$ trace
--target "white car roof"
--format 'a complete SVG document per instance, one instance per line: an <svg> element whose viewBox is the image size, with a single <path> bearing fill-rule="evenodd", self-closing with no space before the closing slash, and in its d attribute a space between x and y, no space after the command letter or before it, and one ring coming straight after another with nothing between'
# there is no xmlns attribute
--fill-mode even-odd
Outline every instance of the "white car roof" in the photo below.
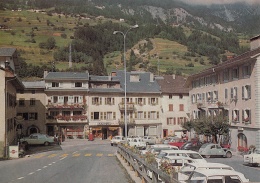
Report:
<svg viewBox="0 0 260 183"><path fill-rule="evenodd" d="M249 180L245 178L244 174L241 173L236 171L232 170L221 169L216 171L217 170L211 169L198 169L200 170L195 170L194 173L196 173L196 172L204 175L208 177L211 176L236 176L236 175L240 177L243 182L248 182Z"/></svg>
<svg viewBox="0 0 260 183"><path fill-rule="evenodd" d="M169 153L174 153L172 152L181 153L193 153L200 154L198 152L189 150L180 150L171 149L167 150L163 150L160 152Z"/></svg>
<svg viewBox="0 0 260 183"><path fill-rule="evenodd" d="M211 163L207 162L209 163L187 163L186 166L192 166L198 168L207 168L212 169L216 168L217 169L223 169L221 168L226 169L235 170L230 166L225 164L219 163Z"/></svg>
<svg viewBox="0 0 260 183"><path fill-rule="evenodd" d="M179 159L188 160L193 160L193 159L189 157L179 156L166 156L162 159L167 159L174 160L178 159L177 160Z"/></svg>

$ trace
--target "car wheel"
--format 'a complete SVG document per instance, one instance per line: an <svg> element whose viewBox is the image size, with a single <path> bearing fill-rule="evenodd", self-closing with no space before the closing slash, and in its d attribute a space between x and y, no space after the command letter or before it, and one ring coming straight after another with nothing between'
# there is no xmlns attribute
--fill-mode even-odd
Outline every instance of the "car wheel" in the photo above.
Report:
<svg viewBox="0 0 260 183"><path fill-rule="evenodd" d="M48 146L50 143L46 141L46 142L43 143L45 144L43 145Z"/></svg>
<svg viewBox="0 0 260 183"><path fill-rule="evenodd" d="M22 144L24 144L26 147L28 144L28 142L27 141L23 141Z"/></svg>
<svg viewBox="0 0 260 183"><path fill-rule="evenodd" d="M113 143L111 143L111 146L113 146Z"/></svg>
<svg viewBox="0 0 260 183"><path fill-rule="evenodd" d="M210 155L205 155L205 158L208 158L206 159L210 158Z"/></svg>
<svg viewBox="0 0 260 183"><path fill-rule="evenodd" d="M232 153L231 152L227 152L226 155L227 158L231 158L232 157Z"/></svg>

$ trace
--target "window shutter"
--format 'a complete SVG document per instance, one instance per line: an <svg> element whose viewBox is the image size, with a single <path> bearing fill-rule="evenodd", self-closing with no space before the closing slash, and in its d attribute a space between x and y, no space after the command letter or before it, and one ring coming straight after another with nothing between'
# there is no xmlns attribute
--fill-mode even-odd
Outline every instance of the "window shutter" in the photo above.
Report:
<svg viewBox="0 0 260 183"><path fill-rule="evenodd" d="M176 118L174 116L174 125L176 125Z"/></svg>
<svg viewBox="0 0 260 183"><path fill-rule="evenodd" d="M143 99L144 103L143 101L144 105L146 105L146 99L144 97Z"/></svg>
<svg viewBox="0 0 260 183"><path fill-rule="evenodd" d="M96 98L92 97L92 105L96 104L95 103L95 99Z"/></svg>
<svg viewBox="0 0 260 183"><path fill-rule="evenodd" d="M246 99L245 98L245 94L244 93L245 88L246 87L242 86L242 100Z"/></svg>
<svg viewBox="0 0 260 183"><path fill-rule="evenodd" d="M117 119L116 118L116 112L113 112L113 120Z"/></svg>
<svg viewBox="0 0 260 183"><path fill-rule="evenodd" d="M100 97L99 100L99 104L102 105L102 97Z"/></svg>
<svg viewBox="0 0 260 183"><path fill-rule="evenodd" d="M135 111L135 118L137 118L137 111Z"/></svg>
<svg viewBox="0 0 260 183"><path fill-rule="evenodd" d="M156 98L156 103L158 106L158 98Z"/></svg>
<svg viewBox="0 0 260 183"><path fill-rule="evenodd" d="M148 112L148 119L150 119L150 112Z"/></svg>
<svg viewBox="0 0 260 183"><path fill-rule="evenodd" d="M93 121L94 117L94 112L91 112L91 118Z"/></svg>
<svg viewBox="0 0 260 183"><path fill-rule="evenodd" d="M104 112L104 118L102 119L106 120L107 118L107 112Z"/></svg>
<svg viewBox="0 0 260 183"><path fill-rule="evenodd" d="M152 104L151 103L151 98L148 98L148 105Z"/></svg>
<svg viewBox="0 0 260 183"><path fill-rule="evenodd" d="M157 110L157 119L159 119L159 112Z"/></svg>
<svg viewBox="0 0 260 183"><path fill-rule="evenodd" d="M146 112L144 112L144 119L148 118L146 116Z"/></svg>
<svg viewBox="0 0 260 183"><path fill-rule="evenodd" d="M235 89L231 88L231 96L230 94L232 100L234 97L234 90Z"/></svg>
<svg viewBox="0 0 260 183"><path fill-rule="evenodd" d="M100 120L104 119L103 118L103 112L100 112Z"/></svg>
<svg viewBox="0 0 260 183"><path fill-rule="evenodd" d="M251 99L251 85L248 85L248 99Z"/></svg>
<svg viewBox="0 0 260 183"><path fill-rule="evenodd" d="M112 98L112 103L114 106L115 102L115 98Z"/></svg>

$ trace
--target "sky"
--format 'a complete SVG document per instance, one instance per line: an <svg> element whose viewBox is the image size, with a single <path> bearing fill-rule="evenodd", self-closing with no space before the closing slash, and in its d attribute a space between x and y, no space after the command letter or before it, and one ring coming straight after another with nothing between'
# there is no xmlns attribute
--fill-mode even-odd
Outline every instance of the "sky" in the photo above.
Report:
<svg viewBox="0 0 260 183"><path fill-rule="evenodd" d="M227 4L239 2L246 2L250 4L254 4L256 3L260 4L260 0L180 0L190 4L201 4L205 5L216 4Z"/></svg>

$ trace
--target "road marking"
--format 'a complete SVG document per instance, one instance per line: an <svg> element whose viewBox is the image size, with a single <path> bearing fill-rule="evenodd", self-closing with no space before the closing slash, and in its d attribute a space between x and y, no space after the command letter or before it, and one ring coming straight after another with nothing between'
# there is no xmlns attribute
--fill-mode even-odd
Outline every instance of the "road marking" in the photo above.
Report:
<svg viewBox="0 0 260 183"><path fill-rule="evenodd" d="M60 159L61 160L62 160L66 158L67 156Z"/></svg>
<svg viewBox="0 0 260 183"><path fill-rule="evenodd" d="M41 169L37 169L36 171L41 171Z"/></svg>
<svg viewBox="0 0 260 183"><path fill-rule="evenodd" d="M96 154L97 157L100 157L104 155L101 153Z"/></svg>
<svg viewBox="0 0 260 183"><path fill-rule="evenodd" d="M43 166L43 168L47 168L49 166Z"/></svg>
<svg viewBox="0 0 260 183"><path fill-rule="evenodd" d="M80 153L76 153L72 155L72 157L76 157L80 156Z"/></svg>
<svg viewBox="0 0 260 183"><path fill-rule="evenodd" d="M57 156L57 154L52 154L47 157L50 158Z"/></svg>
<svg viewBox="0 0 260 183"><path fill-rule="evenodd" d="M63 154L59 157L66 157L70 154Z"/></svg>
<svg viewBox="0 0 260 183"><path fill-rule="evenodd" d="M74 154L78 152L79 151L76 151L71 154Z"/></svg>
<svg viewBox="0 0 260 183"><path fill-rule="evenodd" d="M35 173L36 172L31 172L27 175L31 175Z"/></svg>
<svg viewBox="0 0 260 183"><path fill-rule="evenodd" d="M51 166L53 164L51 163L47 165Z"/></svg>
<svg viewBox="0 0 260 183"><path fill-rule="evenodd" d="M85 154L85 156L89 157L90 156L93 154Z"/></svg>
<svg viewBox="0 0 260 183"><path fill-rule="evenodd" d="M35 158L40 158L44 156L45 155L36 155Z"/></svg>
<svg viewBox="0 0 260 183"><path fill-rule="evenodd" d="M25 177L19 177L18 180L20 180L24 178Z"/></svg>

